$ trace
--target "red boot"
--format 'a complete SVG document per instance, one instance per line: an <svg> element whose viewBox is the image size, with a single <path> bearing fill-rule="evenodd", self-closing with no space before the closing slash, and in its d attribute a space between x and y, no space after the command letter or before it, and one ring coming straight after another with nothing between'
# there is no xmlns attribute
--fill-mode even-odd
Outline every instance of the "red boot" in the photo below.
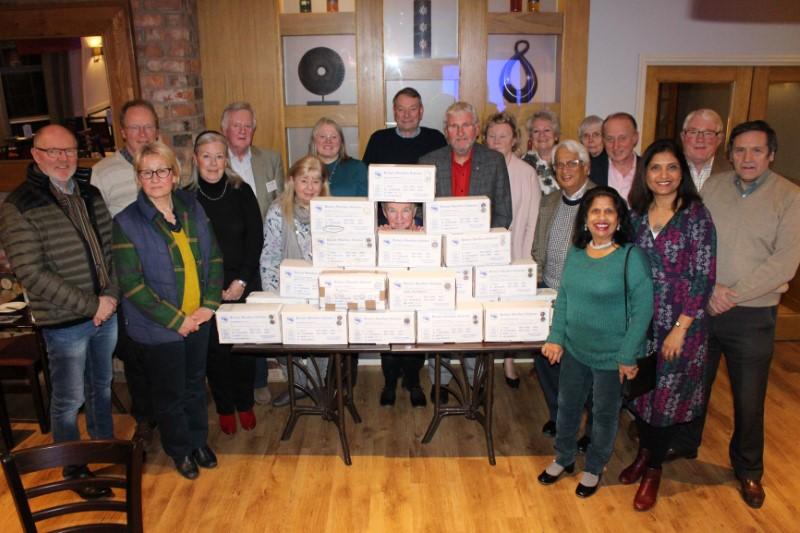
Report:
<svg viewBox="0 0 800 533"><path fill-rule="evenodd" d="M256 425L256 418L252 409L245 411L240 411L238 414L241 426L243 430L248 431L254 429Z"/></svg>
<svg viewBox="0 0 800 533"><path fill-rule="evenodd" d="M646 468L647 463L651 454L649 450L643 448L639 448L636 459L627 467L621 472L618 479L623 484L632 484L638 481L642 476Z"/></svg>
<svg viewBox="0 0 800 533"><path fill-rule="evenodd" d="M646 511L652 508L656 503L662 472L662 468L651 468L647 467L634 499L634 508L639 511Z"/></svg>
<svg viewBox="0 0 800 533"><path fill-rule="evenodd" d="M237 430L237 426L235 416L231 414L219 414L219 421L221 430L226 434L234 434Z"/></svg>

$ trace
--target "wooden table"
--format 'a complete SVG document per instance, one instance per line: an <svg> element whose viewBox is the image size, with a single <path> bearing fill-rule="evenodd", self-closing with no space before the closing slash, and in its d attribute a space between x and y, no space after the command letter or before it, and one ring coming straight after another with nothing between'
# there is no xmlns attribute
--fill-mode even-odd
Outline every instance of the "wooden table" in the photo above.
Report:
<svg viewBox="0 0 800 533"><path fill-rule="evenodd" d="M290 394L290 413L280 440L289 440L299 416L316 415L335 424L339 433L344 462L348 465L352 463L346 431L344 411L346 407L355 423L360 423L361 419L354 405L350 372L347 355L369 352L416 355L427 354L435 358L434 401L434 415L421 442L430 443L442 419L448 416L461 415L480 424L484 431L487 444L487 455L491 465L495 465L492 426L494 358L501 353L539 351L544 342L512 343L399 344L387 345L331 345L317 346L270 344L238 344L233 346L233 352L258 356L287 356L288 390L300 389L311 398L315 405L296 406L294 394ZM322 384L318 379L315 371L310 372L293 358L311 355L328 357L329 361L327 376ZM443 386L456 401L456 406L441 406L439 392ZM475 357L475 370L472 379L468 377L463 359L468 357ZM304 387L295 384L294 371L300 371L306 374L310 386ZM443 365L454 377L448 385L442 385L440 377L440 370ZM461 373L457 372L450 362L441 360L443 356L461 360ZM312 369L316 371L316 363L312 363Z"/></svg>

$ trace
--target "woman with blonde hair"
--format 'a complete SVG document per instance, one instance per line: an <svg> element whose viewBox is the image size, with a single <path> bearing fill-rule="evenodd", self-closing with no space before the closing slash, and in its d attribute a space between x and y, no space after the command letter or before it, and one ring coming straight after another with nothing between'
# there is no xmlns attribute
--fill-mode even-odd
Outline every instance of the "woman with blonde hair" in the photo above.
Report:
<svg viewBox="0 0 800 533"><path fill-rule="evenodd" d="M133 163L140 189L136 200L115 217L113 231L113 257L122 294L128 336L143 346L143 358L163 448L173 460L179 473L190 480L199 475L198 467L214 468L218 460L207 443L208 427L205 388L206 361L211 319L221 302L223 273L223 260L209 220L192 192L176 190L180 180L180 169L173 151L161 142L153 142L144 146Z"/></svg>
<svg viewBox="0 0 800 533"><path fill-rule="evenodd" d="M367 167L362 161L350 157L347 153L343 131L337 122L324 116L318 120L312 130L309 145L309 154L318 157L324 164L331 196L367 196L368 188Z"/></svg>
<svg viewBox="0 0 800 533"><path fill-rule="evenodd" d="M280 263L285 259L311 260L312 242L310 219L310 202L312 198L329 194L327 176L324 163L315 155L308 155L295 162L290 169L285 179L283 192L268 208L264 226L264 241L260 261L262 288L267 291L279 292L279 275ZM304 372L296 372L294 399L302 398L307 394L301 389L307 389L307 377ZM290 390L273 398L272 406L281 407L290 403ZM323 358L314 367L319 369L318 381L324 379L328 359ZM285 360L281 363L285 370Z"/></svg>
<svg viewBox="0 0 800 533"><path fill-rule="evenodd" d="M250 292L260 289L259 260L263 245L263 227L258 203L252 188L237 175L226 169L228 146L226 138L217 131L206 131L197 136L194 147L192 182L191 188L209 218L222 253L224 273L222 301L243 303ZM211 327L207 371L208 383L215 403L221 430L228 435L237 431L236 413L243 430L252 430L257 423L253 409L256 362L254 357L232 353L232 344L219 344L216 320L212 320Z"/></svg>

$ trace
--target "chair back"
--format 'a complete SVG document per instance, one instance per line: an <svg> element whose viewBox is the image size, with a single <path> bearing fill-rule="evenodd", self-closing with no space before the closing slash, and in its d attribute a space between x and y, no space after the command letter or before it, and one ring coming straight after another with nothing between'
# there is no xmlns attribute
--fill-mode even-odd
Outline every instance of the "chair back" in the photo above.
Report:
<svg viewBox="0 0 800 533"><path fill-rule="evenodd" d="M27 533L38 532L36 522L63 515L98 511L126 513L126 523L93 523L53 530L58 533L78 531L122 531L138 533L142 532L141 484L143 457L142 441L108 440L89 440L65 442L19 450L2 455L2 465L23 529ZM124 477L103 473L91 478L66 480L59 477L59 481L48 481L38 485L23 486L21 475L64 466L90 464L124 465L125 473ZM125 490L125 500L111 499L83 500L66 503L61 503L32 512L28 501L34 498L60 492L80 489L88 486L106 486Z"/></svg>

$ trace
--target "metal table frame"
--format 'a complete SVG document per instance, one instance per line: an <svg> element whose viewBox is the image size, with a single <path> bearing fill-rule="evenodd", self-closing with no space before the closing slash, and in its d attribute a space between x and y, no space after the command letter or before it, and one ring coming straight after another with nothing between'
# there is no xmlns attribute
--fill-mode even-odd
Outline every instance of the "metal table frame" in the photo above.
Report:
<svg viewBox="0 0 800 533"><path fill-rule="evenodd" d="M496 465L492 429L494 358L503 352L534 352L540 349L544 342L507 343L404 344L384 345L328 345L238 344L233 347L233 352L264 357L287 356L288 390L300 389L312 399L313 405L297 405L293 394L290 395L290 413L280 439L288 441L300 415L315 415L337 426L345 464L352 465L345 423L345 407L355 423L360 423L361 419L353 402L353 390L349 364L346 356L366 352L418 355L427 354L435 358L434 403L434 414L421 443L430 443L444 417L459 415L482 425L486 439L488 460L491 465ZM311 370L293 359L306 356L327 357L329 361L327 376L322 384L316 362L312 359ZM441 406L439 392L443 386L456 401L456 405ZM464 361L466 357L476 357L473 379L468 378ZM308 379L309 387L295 385L295 371L303 372ZM454 377L447 386L441 383L440 370L443 365ZM441 360L443 356L461 360L461 373L449 362Z"/></svg>

